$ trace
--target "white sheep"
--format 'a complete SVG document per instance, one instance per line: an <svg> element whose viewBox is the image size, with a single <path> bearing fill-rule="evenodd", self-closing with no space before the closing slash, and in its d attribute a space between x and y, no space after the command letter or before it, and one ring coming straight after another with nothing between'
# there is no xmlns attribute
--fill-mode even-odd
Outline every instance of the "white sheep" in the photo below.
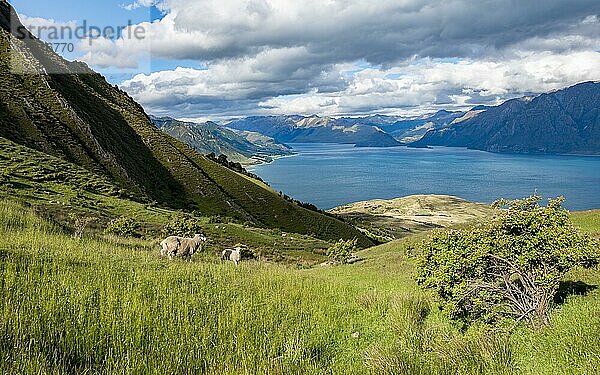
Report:
<svg viewBox="0 0 600 375"><path fill-rule="evenodd" d="M222 261L226 261L229 260L234 262L236 266L238 265L241 260L241 254L242 248L240 247L236 247L232 249L227 249L223 250L221 258Z"/></svg>
<svg viewBox="0 0 600 375"><path fill-rule="evenodd" d="M179 238L181 237L174 236L170 236L165 239L161 242L160 243L161 249L160 253L161 257L167 256L169 254L177 249L180 243Z"/></svg>
<svg viewBox="0 0 600 375"><path fill-rule="evenodd" d="M186 238L175 236L168 237L161 242L161 256L168 256L171 261L175 257L180 257L189 261L191 261L192 255L200 249L203 241L204 243L207 239L203 234L197 234L192 238Z"/></svg>

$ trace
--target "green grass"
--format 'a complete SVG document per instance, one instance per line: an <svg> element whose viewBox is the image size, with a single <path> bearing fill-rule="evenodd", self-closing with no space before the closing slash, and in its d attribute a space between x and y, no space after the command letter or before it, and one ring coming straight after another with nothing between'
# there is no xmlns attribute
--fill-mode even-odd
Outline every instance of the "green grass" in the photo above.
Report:
<svg viewBox="0 0 600 375"><path fill-rule="evenodd" d="M600 239L600 210L588 210L590 211L572 212L572 218L575 224L579 227L584 231Z"/></svg>
<svg viewBox="0 0 600 375"><path fill-rule="evenodd" d="M128 199L127 194L107 179L65 161L32 150L0 138L0 199L8 199L30 206L36 211L50 218L61 226L71 231L72 222L69 218L70 213L82 217L93 217L97 219L90 224L86 234L101 234L109 221L120 216L132 217L143 226L139 235L155 241L152 245L156 247L163 227L173 216L180 215L179 211L153 206ZM257 228L223 218L225 222L212 224L217 218L208 216L198 216L199 220L204 223L203 230L211 239L206 246L207 252L213 255L238 243L243 243L265 259L306 266L325 261L324 251L330 246L330 242L299 234L285 234L280 230Z"/></svg>
<svg viewBox="0 0 600 375"><path fill-rule="evenodd" d="M151 231L161 227L176 211L167 207L152 206L138 202L134 193L122 189L109 179L77 165L18 144L0 137L0 198L5 197L41 207L43 212L50 212L56 219L64 221L69 213L98 217L97 226L102 226L111 218L123 215L131 216L146 224L146 230ZM228 191L227 196L219 197L215 195L207 200L215 198L223 205L232 195L241 203L229 202L241 211L256 212L253 217L241 215L232 218L238 222L245 222L250 225L271 228L293 233L300 233L296 238L318 237L321 244L341 238L351 238L358 237L360 245L364 247L372 244L362 233L353 227L340 221L303 208L286 201L264 184L229 170L225 170L220 166L195 154L185 146L181 145L182 152L187 152L190 159L206 170L207 178L216 181ZM208 206L197 207L196 211L207 218L218 215L231 218L226 211L216 210L207 202ZM208 189L213 183L197 187L201 189ZM291 214L295 219L289 220Z"/></svg>
<svg viewBox="0 0 600 375"><path fill-rule="evenodd" d="M473 327L463 332L440 313L432 297L418 288L414 281L409 245L420 238L411 237L360 252L365 261L349 266L304 269L255 261L244 262L237 268L230 264L221 264L212 254L199 254L192 263L163 261L149 241L91 237L75 240L19 203L0 202L0 373L36 374L43 373L167 374L172 373L241 374L537 374L595 374L600 366L600 292L597 288L584 295L571 295L552 312L552 326L538 332L520 326L511 336L499 331ZM597 286L600 282L599 271L575 271L567 279Z"/></svg>

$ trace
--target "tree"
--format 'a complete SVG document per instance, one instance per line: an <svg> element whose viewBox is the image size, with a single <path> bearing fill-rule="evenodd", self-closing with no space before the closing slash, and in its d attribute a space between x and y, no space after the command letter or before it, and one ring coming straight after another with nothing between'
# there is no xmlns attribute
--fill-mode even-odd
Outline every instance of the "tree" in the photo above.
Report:
<svg viewBox="0 0 600 375"><path fill-rule="evenodd" d="M600 258L597 242L581 232L572 224L568 212L561 207L564 198L550 199L547 206L540 206L541 196L532 197L514 201L500 200L493 205L499 210L492 220L469 229L436 231L420 246L421 254L418 263L418 283L435 291L442 301L442 307L451 317L471 322L475 320L493 321L504 318L514 319L518 322L524 320L537 327L549 324L549 311L561 280L570 269L579 266L589 268L597 265Z"/></svg>

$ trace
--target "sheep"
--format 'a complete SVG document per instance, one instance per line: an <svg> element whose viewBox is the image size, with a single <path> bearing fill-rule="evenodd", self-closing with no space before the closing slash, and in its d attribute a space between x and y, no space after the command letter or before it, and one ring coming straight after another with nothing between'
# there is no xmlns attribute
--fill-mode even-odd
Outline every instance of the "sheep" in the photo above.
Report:
<svg viewBox="0 0 600 375"><path fill-rule="evenodd" d="M232 249L227 249L223 250L221 258L222 261L226 261L229 260L234 262L236 267L241 260L241 254L242 248L240 247L236 247Z"/></svg>
<svg viewBox="0 0 600 375"><path fill-rule="evenodd" d="M175 236L170 236L165 239L160 243L161 249L160 253L161 257L163 257L171 253L172 252L176 251L180 243L179 237Z"/></svg>
<svg viewBox="0 0 600 375"><path fill-rule="evenodd" d="M189 261L191 261L192 255L198 251L201 246L207 239L203 234L197 234L192 238L186 238L175 236L168 237L160 243L161 247L161 256L167 255L171 261L175 257L180 257Z"/></svg>

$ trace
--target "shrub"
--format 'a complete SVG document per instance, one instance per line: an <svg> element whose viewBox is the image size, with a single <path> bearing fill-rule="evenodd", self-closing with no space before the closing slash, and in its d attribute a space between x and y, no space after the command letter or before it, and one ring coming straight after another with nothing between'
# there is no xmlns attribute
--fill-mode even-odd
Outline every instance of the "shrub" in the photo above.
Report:
<svg viewBox="0 0 600 375"><path fill-rule="evenodd" d="M136 236L138 231L140 230L141 226L135 219L128 217L123 216L116 219L110 221L105 230L105 234L111 234L119 236L127 237L131 237Z"/></svg>
<svg viewBox="0 0 600 375"><path fill-rule="evenodd" d="M591 267L598 264L599 256L596 242L574 227L566 210L562 209L563 198L551 199L546 207L540 206L541 197L533 196L525 199L512 201L501 200L494 204L499 210L493 220L470 229L458 230L436 231L421 246L421 253L418 265L418 283L435 291L443 302L442 306L452 317L469 322L476 320L492 321L509 318L519 321L524 320L533 325L542 326L549 323L548 313L562 277L575 266Z"/></svg>
<svg viewBox="0 0 600 375"><path fill-rule="evenodd" d="M192 216L183 214L181 215L173 216L170 222L163 227L163 235L168 236L172 236L172 235L184 237L192 237L196 234L202 232L202 228L201 223L198 219Z"/></svg>
<svg viewBox="0 0 600 375"><path fill-rule="evenodd" d="M73 237L79 239L83 237L83 234L87 226L97 219L93 217L80 216L74 213L70 213L68 218L72 221L74 230Z"/></svg>
<svg viewBox="0 0 600 375"><path fill-rule="evenodd" d="M348 261L358 249L357 244L358 240L356 238L352 240L340 240L332 246L327 250L327 256L331 259L337 262L344 263Z"/></svg>
<svg viewBox="0 0 600 375"><path fill-rule="evenodd" d="M216 215L217 216L212 216L208 218L208 223L211 224L228 224L233 222L232 218Z"/></svg>

